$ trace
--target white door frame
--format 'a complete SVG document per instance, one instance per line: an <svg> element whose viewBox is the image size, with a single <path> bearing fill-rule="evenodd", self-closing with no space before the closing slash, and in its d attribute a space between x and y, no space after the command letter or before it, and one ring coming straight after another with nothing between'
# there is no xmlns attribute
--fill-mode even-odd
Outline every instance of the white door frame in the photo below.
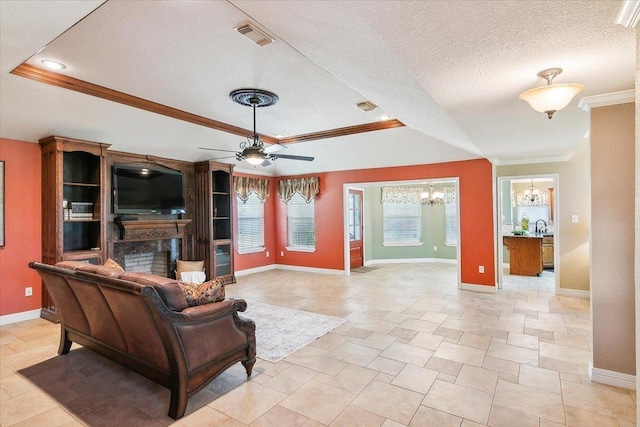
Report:
<svg viewBox="0 0 640 427"><path fill-rule="evenodd" d="M510 176L504 176L498 177L497 182L496 194L498 195L497 200L497 216L496 220L497 240L498 266L498 289L503 289L503 247L502 243L503 239L502 218L504 213L503 200L503 193L502 189L504 181L520 180L525 179L551 178L553 182L554 196L553 221L554 231L554 292L557 293L560 287L560 262L559 262L560 224L558 213L560 204L559 174L529 174Z"/></svg>
<svg viewBox="0 0 640 427"><path fill-rule="evenodd" d="M363 208L365 204L366 192L363 190L368 186L373 186L419 184L423 184L427 182L437 182L448 181L455 182L456 194L457 221L458 241L456 248L457 280L457 288L462 289L461 268L461 250L460 201L460 181L458 176L449 177L427 178L417 180L385 181L381 182L353 183L343 183L343 225L344 275L350 275L350 248L348 234L348 203L349 189L355 189L363 191ZM363 264L366 265L365 255L366 245L365 239L366 237L366 231L363 232ZM363 210L363 230L366 230L367 221L364 207Z"/></svg>

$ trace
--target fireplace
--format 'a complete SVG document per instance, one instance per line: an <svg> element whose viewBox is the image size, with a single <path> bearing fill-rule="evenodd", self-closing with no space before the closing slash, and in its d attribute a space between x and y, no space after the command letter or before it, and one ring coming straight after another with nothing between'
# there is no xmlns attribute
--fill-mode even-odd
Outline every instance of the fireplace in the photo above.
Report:
<svg viewBox="0 0 640 427"><path fill-rule="evenodd" d="M172 277L176 266L176 260L180 258L180 239L160 239L158 240L126 242L122 242L114 244L114 260L120 264L127 271L131 271L149 273L167 277Z"/></svg>
<svg viewBox="0 0 640 427"><path fill-rule="evenodd" d="M141 253L131 254L125 254L124 269L129 272L133 272L150 273L155 275L167 277L170 270L170 252L164 251L160 252Z"/></svg>
<svg viewBox="0 0 640 427"><path fill-rule="evenodd" d="M120 239L113 240L112 258L128 271L150 273L166 277L174 277L174 272L176 268L176 261L181 258L183 247L183 229L191 220L151 220L147 221L121 221L116 223L120 230Z"/></svg>

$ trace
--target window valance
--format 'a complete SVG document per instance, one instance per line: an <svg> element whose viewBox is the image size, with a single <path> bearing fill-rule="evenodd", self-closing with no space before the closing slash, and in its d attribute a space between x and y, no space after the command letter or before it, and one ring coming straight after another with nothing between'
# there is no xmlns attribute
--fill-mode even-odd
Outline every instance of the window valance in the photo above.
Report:
<svg viewBox="0 0 640 427"><path fill-rule="evenodd" d="M419 187L382 187L382 196L381 203L406 203L421 204L421 199L420 194L425 190Z"/></svg>
<svg viewBox="0 0 640 427"><path fill-rule="evenodd" d="M298 193L309 203L320 191L319 177L307 177L309 178L288 179L279 181L278 195L282 200L283 202L287 203L295 193Z"/></svg>
<svg viewBox="0 0 640 427"><path fill-rule="evenodd" d="M255 192L260 200L265 203L269 195L269 180L266 178L256 178L241 176L236 176L234 179L234 190L241 201L246 202L251 192Z"/></svg>

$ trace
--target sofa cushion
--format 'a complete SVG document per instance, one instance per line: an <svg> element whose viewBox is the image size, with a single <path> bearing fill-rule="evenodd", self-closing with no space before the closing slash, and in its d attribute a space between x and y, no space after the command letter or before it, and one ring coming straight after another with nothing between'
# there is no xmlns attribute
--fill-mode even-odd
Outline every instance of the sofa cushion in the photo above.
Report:
<svg viewBox="0 0 640 427"><path fill-rule="evenodd" d="M96 274L99 274L106 277L114 278L118 278L122 273L122 272L113 268L107 267L103 265L97 265L86 262L80 261L63 261L56 264L56 266L72 270L74 270Z"/></svg>
<svg viewBox="0 0 640 427"><path fill-rule="evenodd" d="M221 301L225 299L225 293L224 280L220 277L201 284L195 284L191 283L179 282L180 287L189 307Z"/></svg>
<svg viewBox="0 0 640 427"><path fill-rule="evenodd" d="M56 267L59 267L71 270L77 270L78 268L94 264L89 264L85 262L79 261L62 261L55 264ZM97 267L99 266L95 266L93 267Z"/></svg>
<svg viewBox="0 0 640 427"><path fill-rule="evenodd" d="M128 280L143 285L153 286L159 294L168 308L174 311L181 311L188 307L187 302L179 285L175 280L165 277L145 273L133 272L127 272L120 275L119 279Z"/></svg>
<svg viewBox="0 0 640 427"><path fill-rule="evenodd" d="M121 272L125 272L125 271L117 262L110 258L108 258L104 264L103 265L103 266L111 268L117 270Z"/></svg>
<svg viewBox="0 0 640 427"><path fill-rule="evenodd" d="M204 271L184 271L180 273L177 273L177 279L182 282L190 283L195 284L203 284L206 280L206 276Z"/></svg>
<svg viewBox="0 0 640 427"><path fill-rule="evenodd" d="M187 261L177 260L176 265L176 272L179 273L191 271L204 271L204 261Z"/></svg>

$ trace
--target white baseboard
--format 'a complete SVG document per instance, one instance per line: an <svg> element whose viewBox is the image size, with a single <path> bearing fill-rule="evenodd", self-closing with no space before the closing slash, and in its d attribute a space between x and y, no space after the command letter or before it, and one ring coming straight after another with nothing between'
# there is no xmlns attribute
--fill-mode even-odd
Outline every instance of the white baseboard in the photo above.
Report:
<svg viewBox="0 0 640 427"><path fill-rule="evenodd" d="M558 295L569 296L583 298L590 299L591 295L590 291L564 288L558 288L555 293Z"/></svg>
<svg viewBox="0 0 640 427"><path fill-rule="evenodd" d="M320 268L299 266L276 264L275 267L277 269L293 271L314 273L336 275L346 275L346 272L344 270L340 270Z"/></svg>
<svg viewBox="0 0 640 427"><path fill-rule="evenodd" d="M243 276L256 273L263 272L276 269L276 265L274 264L264 266L247 269L235 271L235 276Z"/></svg>
<svg viewBox="0 0 640 427"><path fill-rule="evenodd" d="M365 261L364 264L366 266L380 264L386 264L409 263L432 263L436 262L443 263L457 264L458 260L456 259L432 258L410 258L408 259L378 259Z"/></svg>
<svg viewBox="0 0 640 427"><path fill-rule="evenodd" d="M592 362L589 362L589 374L591 381L623 388L632 390L636 390L636 376L593 367Z"/></svg>
<svg viewBox="0 0 640 427"><path fill-rule="evenodd" d="M459 289L477 292L488 293L495 293L497 292L497 288L496 286L484 285L472 284L461 283L460 282Z"/></svg>
<svg viewBox="0 0 640 427"><path fill-rule="evenodd" d="M39 318L41 313L41 308L33 310L5 315L0 316L0 326L23 321Z"/></svg>

